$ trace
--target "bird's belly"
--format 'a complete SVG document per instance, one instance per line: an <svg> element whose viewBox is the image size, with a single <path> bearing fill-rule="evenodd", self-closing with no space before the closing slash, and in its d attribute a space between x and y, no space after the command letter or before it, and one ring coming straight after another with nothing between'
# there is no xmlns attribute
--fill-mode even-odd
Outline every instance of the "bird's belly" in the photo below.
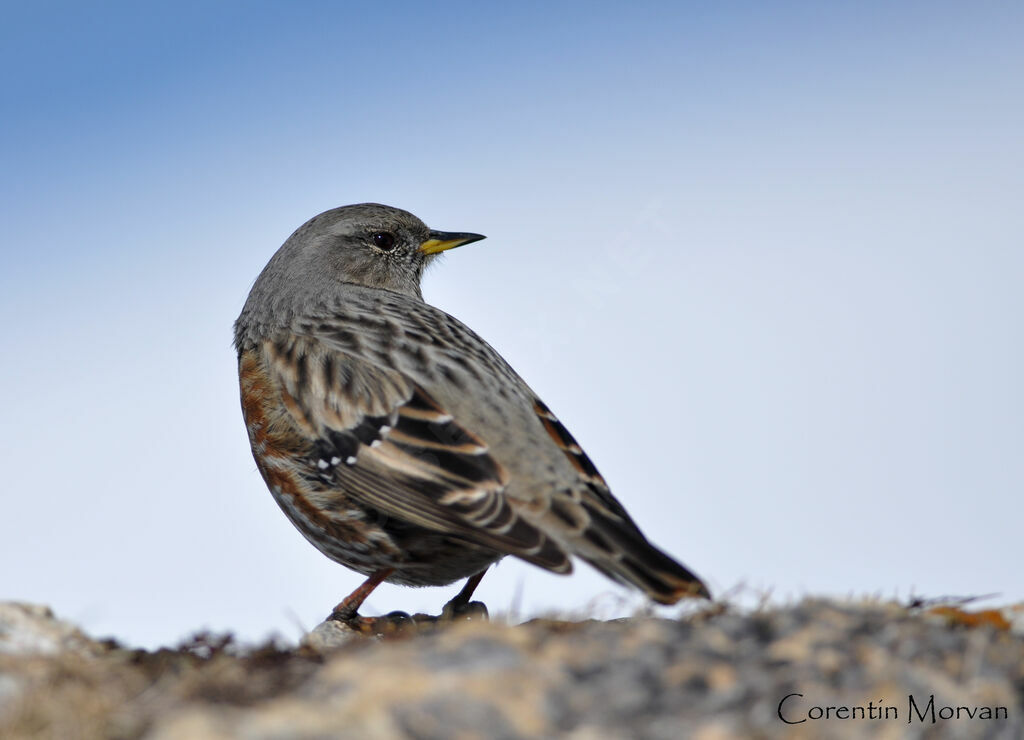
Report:
<svg viewBox="0 0 1024 740"><path fill-rule="evenodd" d="M501 558L503 554L463 542L456 538L389 517L381 512L320 507L310 500L316 498L287 493L276 487L271 487L275 499L290 521L308 541L329 558L357 572L368 575L386 568L395 569L386 582L410 586L443 586L476 574Z"/></svg>

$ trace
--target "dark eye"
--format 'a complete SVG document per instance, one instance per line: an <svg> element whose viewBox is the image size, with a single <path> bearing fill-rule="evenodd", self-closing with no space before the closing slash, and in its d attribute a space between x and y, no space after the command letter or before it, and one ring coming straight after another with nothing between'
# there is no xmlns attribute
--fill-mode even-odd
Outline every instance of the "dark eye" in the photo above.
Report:
<svg viewBox="0 0 1024 740"><path fill-rule="evenodd" d="M394 234L387 232L377 232L372 235L372 241L376 247L384 251L391 251L395 246L396 240Z"/></svg>

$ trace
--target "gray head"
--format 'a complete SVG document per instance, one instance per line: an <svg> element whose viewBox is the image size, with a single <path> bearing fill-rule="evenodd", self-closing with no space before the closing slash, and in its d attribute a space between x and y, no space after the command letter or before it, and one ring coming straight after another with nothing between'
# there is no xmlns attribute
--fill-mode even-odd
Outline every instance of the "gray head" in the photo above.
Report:
<svg viewBox="0 0 1024 740"><path fill-rule="evenodd" d="M333 295L344 283L388 290L421 299L420 282L424 269L440 252L485 238L480 234L440 232L429 229L419 218L404 210L379 204L367 203L336 208L317 215L298 228L273 256L256 281L239 321L272 322L300 310L318 297Z"/></svg>
<svg viewBox="0 0 1024 740"><path fill-rule="evenodd" d="M335 208L312 218L292 234L270 261L261 279L270 271L288 273L293 280L308 281L313 274L325 275L337 281L390 290L412 296L420 296L420 281L426 264L442 251L485 238L479 234L431 231L419 218L404 210L378 204L360 204Z"/></svg>

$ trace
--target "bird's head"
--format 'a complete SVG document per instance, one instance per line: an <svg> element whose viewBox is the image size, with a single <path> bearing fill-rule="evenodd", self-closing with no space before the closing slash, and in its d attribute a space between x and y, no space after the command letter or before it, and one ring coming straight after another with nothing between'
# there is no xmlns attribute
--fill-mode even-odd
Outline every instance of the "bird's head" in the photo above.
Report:
<svg viewBox="0 0 1024 740"><path fill-rule="evenodd" d="M275 259L305 273L308 279L330 279L368 287L385 289L420 298L420 282L425 266L441 252L483 239L479 234L434 231L410 212L384 205L368 203L340 207L324 212L305 223L285 242ZM293 275L294 279L302 279L302 275Z"/></svg>

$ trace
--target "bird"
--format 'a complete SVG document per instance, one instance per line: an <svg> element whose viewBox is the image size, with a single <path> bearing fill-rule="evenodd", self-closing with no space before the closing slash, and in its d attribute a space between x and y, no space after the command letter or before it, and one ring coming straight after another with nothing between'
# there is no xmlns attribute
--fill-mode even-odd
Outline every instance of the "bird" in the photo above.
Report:
<svg viewBox="0 0 1024 740"><path fill-rule="evenodd" d="M357 611L380 582L411 586L445 586L467 578L465 586L441 613L449 617L484 607L470 598L489 566L510 555L555 573L570 574L574 557L663 605L688 597L711 598L707 587L694 573L649 542L567 428L495 349L461 321L424 301L420 287L425 268L442 253L486 238L476 233L435 231L408 211L372 202L329 209L305 222L279 248L256 279L234 327L242 410L256 466L280 508L305 538L325 556L367 577L364 582L332 610L331 617L363 631L379 630L387 617L363 617Z"/></svg>

